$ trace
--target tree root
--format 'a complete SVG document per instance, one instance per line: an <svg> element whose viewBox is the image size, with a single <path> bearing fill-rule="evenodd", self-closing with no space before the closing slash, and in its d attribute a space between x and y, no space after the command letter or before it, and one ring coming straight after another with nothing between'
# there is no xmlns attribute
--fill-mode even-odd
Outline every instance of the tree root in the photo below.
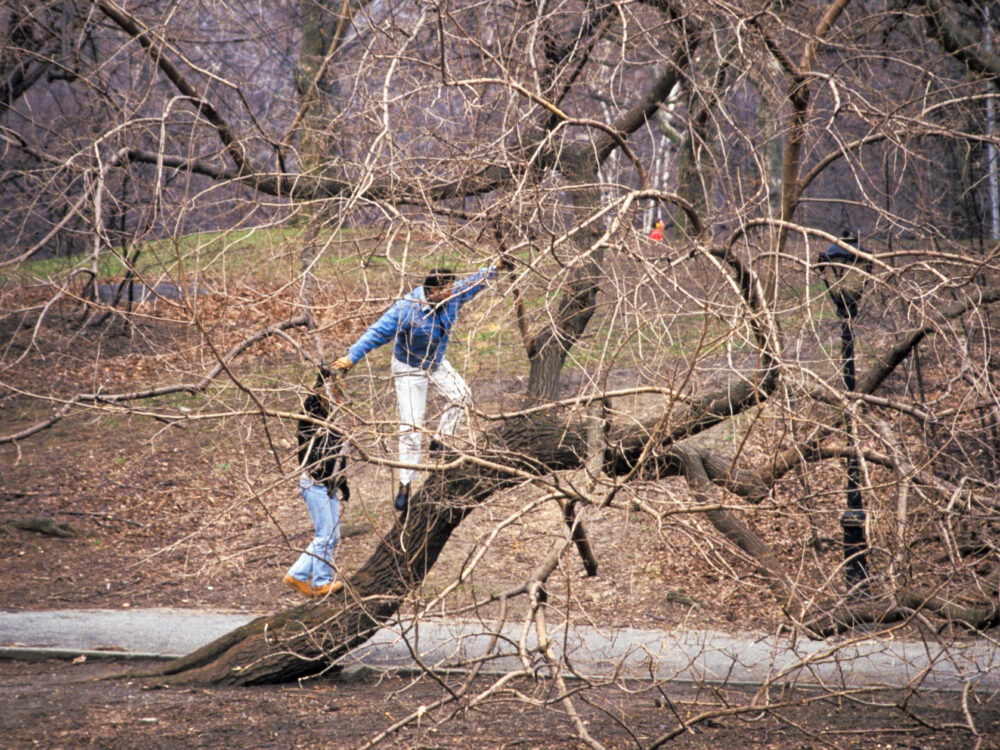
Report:
<svg viewBox="0 0 1000 750"><path fill-rule="evenodd" d="M807 633L818 638L827 638L862 625L885 625L909 621L918 612L932 615L942 620L944 624L950 623L973 630L982 630L1000 624L1000 604L985 602L978 606L965 606L928 592L914 591L897 595L895 603L882 599L843 605L818 606L816 613L803 619L803 627Z"/></svg>

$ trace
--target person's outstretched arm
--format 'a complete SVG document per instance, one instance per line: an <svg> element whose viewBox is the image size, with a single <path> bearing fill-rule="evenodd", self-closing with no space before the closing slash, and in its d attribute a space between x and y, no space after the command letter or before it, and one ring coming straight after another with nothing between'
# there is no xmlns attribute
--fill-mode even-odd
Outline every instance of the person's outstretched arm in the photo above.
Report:
<svg viewBox="0 0 1000 750"><path fill-rule="evenodd" d="M396 333L399 321L399 303L395 303L373 324L362 335L349 349L346 355L339 358L333 362L331 366L335 370L343 372L348 370L371 351L392 340Z"/></svg>
<svg viewBox="0 0 1000 750"><path fill-rule="evenodd" d="M496 265L488 267L482 268L478 271L466 277L455 282L452 287L452 297L458 300L459 307L474 297L485 288L485 282L497 277L497 269Z"/></svg>

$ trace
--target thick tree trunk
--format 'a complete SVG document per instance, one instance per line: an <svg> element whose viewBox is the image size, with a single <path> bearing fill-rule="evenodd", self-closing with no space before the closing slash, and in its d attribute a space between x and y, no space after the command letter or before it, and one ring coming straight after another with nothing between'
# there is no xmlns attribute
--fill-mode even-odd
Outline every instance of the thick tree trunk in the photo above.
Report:
<svg viewBox="0 0 1000 750"><path fill-rule="evenodd" d="M494 493L520 483L525 474L535 475L582 466L587 456L586 423L567 423L547 415L509 421L489 437L489 444L475 462L468 461L432 477L414 494L405 524L395 523L365 564L340 591L319 602L304 604L268 617L260 617L192 653L167 664L160 673L173 683L235 686L283 682L321 672L353 648L367 641L399 608L407 594L423 580L453 532L470 511ZM767 546L729 512L709 513L709 520L729 539L761 563L761 570L788 600L790 593ZM659 474L684 474L701 493L709 481L706 465L719 481L721 458L713 462L683 451L675 451L673 462L659 462ZM608 454L607 466L627 467L630 461L617 450L616 461ZM633 461L637 446L632 445Z"/></svg>
<svg viewBox="0 0 1000 750"><path fill-rule="evenodd" d="M602 207L597 173L601 165L629 134L646 125L680 79L680 72L688 66L688 53L697 46L695 24L691 24L686 45L679 45L664 73L656 78L643 97L614 124L617 137L607 132L596 134L592 144L565 148L552 163L571 187L569 191L576 223L586 228L578 234L574 241L581 257L588 258L582 267L576 270L560 299L554 319L537 333L527 347L530 366L527 388L528 399L540 401L556 398L559 390L559 378L568 353L585 330L594 312L604 251L595 246L600 236L598 229L587 221Z"/></svg>
<svg viewBox="0 0 1000 750"><path fill-rule="evenodd" d="M528 419L511 419L485 438L486 443L476 462L467 461L433 476L414 494L405 524L396 523L378 545L371 557L340 591L323 600L258 619L165 666L161 673L171 682L183 684L246 685L287 681L323 671L329 664L369 638L398 610L406 595L423 580L452 533L470 511L495 492L519 483L526 472L533 475L580 466L586 457L586 435L582 424L568 429L565 423L544 414Z"/></svg>
<svg viewBox="0 0 1000 750"><path fill-rule="evenodd" d="M588 437L592 426L585 420L567 423L549 411L507 420L483 438L482 450L475 457L429 478L412 499L412 508L404 528L396 524L345 588L322 602L312 603L257 620L170 664L161 672L174 682L237 685L286 681L322 671L350 649L364 642L398 609L407 593L424 579L455 528L471 510L492 494L520 482L527 475L540 475L585 465L592 447ZM771 368L765 368L757 385L720 391L691 404L686 413L670 421L675 427L663 430L664 418L658 415L640 426L610 426L604 446L603 468L609 475L684 476L696 497L703 498L709 481L749 500L758 502L787 468L804 459L810 446L803 443L790 450L795 458L780 456L757 472L739 470L721 456L684 448L678 441L766 399L775 384ZM767 545L729 511L712 511L705 516L721 534L751 557L789 615L798 622L805 616L795 590ZM958 301L888 350L859 378L858 392L872 392L922 338L935 332L935 324L957 317L973 307L1000 300L1000 289L991 288L974 300ZM917 604L933 610L937 600L918 596L899 606L866 606L865 611L826 610L805 625L816 634L830 633L852 622L896 620ZM941 614L976 627L997 620L996 608L961 610L941 605Z"/></svg>
<svg viewBox="0 0 1000 750"><path fill-rule="evenodd" d="M308 603L268 617L259 618L188 655L167 664L161 672L171 682L183 684L248 685L287 681L321 672L342 655L370 638L399 608L407 594L425 578L452 533L470 511L494 493L520 483L526 475L535 476L585 465L588 450L586 421L568 423L549 413L507 420L496 431L487 435L475 461L468 460L430 477L411 499L411 509L404 525L396 523L378 545L370 558L340 591L319 602ZM641 456L644 444L640 439L608 447L603 464L608 471L627 471ZM729 477L728 465L723 459L707 460L699 455L698 464L706 478L723 484ZM674 451L672 460L651 460L659 475L684 474L688 452ZM736 521L728 531L739 526L746 534L723 532L752 555L761 551L752 547L752 533Z"/></svg>
<svg viewBox="0 0 1000 750"><path fill-rule="evenodd" d="M470 511L495 492L514 486L526 477L581 467L588 461L590 424L585 420L568 422L549 411L506 420L483 438L478 455L430 477L412 498L410 514L403 528L397 523L378 545L371 557L340 591L324 600L256 620L191 654L166 665L161 674L178 683L242 685L285 681L323 671L335 660L370 637L400 607L405 596L426 577L452 532ZM691 404L687 412L669 421L675 427L665 431L661 414L640 425L610 426L605 444L603 468L609 475L655 477L684 475L696 497L703 497L709 481L754 502L765 496L778 478L798 461L808 460L809 443L800 444L755 472L739 469L721 456L687 448L678 441L766 399L775 381L766 364L758 385L724 389ZM789 615L798 620L805 616L795 592L769 547L729 511L712 511L706 516L718 531L751 557ZM997 620L997 608L963 608L916 595L896 606L830 614L828 609L806 626L817 635L832 631L851 621L886 621L917 605L933 610L938 603L942 615L977 626ZM922 338L933 334L938 325L977 307L1000 300L1000 288L987 288L975 299L963 300L932 315L932 319L882 354L859 379L858 393L872 392Z"/></svg>
<svg viewBox="0 0 1000 750"><path fill-rule="evenodd" d="M575 272L561 298L553 321L543 326L528 345L529 369L527 392L529 400L538 401L555 399L558 395L560 377L567 355L587 327L594 312L604 251L594 246L601 235L592 227L580 232L574 242L579 256L587 258L586 262ZM600 195L596 189L573 190L574 212L581 224L600 208ZM568 173L576 175L577 184L592 184L596 182L597 164L581 154L572 169L564 167Z"/></svg>
<svg viewBox="0 0 1000 750"><path fill-rule="evenodd" d="M302 34L295 83L299 106L291 129L298 137L297 159L299 170L304 173L328 173L340 155L340 145L334 139L330 125L336 116L333 103L342 100L338 80L330 70L337 53L348 34L354 17L368 5L371 0L300 0L299 9Z"/></svg>

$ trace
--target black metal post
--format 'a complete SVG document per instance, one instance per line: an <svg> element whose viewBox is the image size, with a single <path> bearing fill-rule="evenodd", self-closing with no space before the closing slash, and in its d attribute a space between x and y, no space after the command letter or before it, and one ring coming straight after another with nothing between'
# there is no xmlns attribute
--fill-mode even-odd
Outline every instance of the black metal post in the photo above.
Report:
<svg viewBox="0 0 1000 750"><path fill-rule="evenodd" d="M848 449L853 450L847 461L847 485L846 490L847 508L839 520L842 527L845 564L845 578L848 591L867 594L868 568L865 523L866 519L860 489L860 469L857 457L854 453L854 421L848 416L846 423ZM842 374L845 390L852 393L856 386L853 321L857 311L856 301L835 304L838 316L841 320Z"/></svg>

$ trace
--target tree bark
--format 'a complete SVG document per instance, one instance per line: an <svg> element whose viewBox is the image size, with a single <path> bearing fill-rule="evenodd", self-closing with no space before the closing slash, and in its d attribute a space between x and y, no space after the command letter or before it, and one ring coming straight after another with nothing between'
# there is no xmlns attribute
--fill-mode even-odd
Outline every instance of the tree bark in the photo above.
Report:
<svg viewBox="0 0 1000 750"><path fill-rule="evenodd" d="M398 520L379 542L373 554L341 590L327 598L252 621L192 653L165 665L159 673L173 683L233 686L283 682L318 673L372 636L399 608L409 592L423 581L453 532L469 512L494 493L518 484L526 477L581 467L587 459L587 425L584 421L568 423L550 414L536 413L528 417L510 419L484 438L485 445L474 460L466 460L429 478L410 500L410 511L402 526ZM791 587L782 577L772 553L756 535L727 511L711 512L708 518L727 538L757 560L761 571L780 595L791 600ZM673 462L660 464L661 473L684 474L697 492L704 492L713 473L720 482L720 459L712 464L695 453L676 450ZM607 452L606 466L624 468L631 464L621 448ZM624 450L634 462L638 456L639 444L632 444Z"/></svg>
<svg viewBox="0 0 1000 750"><path fill-rule="evenodd" d="M452 533L470 511L495 492L517 484L526 475L578 467L586 458L585 432L581 424L570 430L564 422L544 414L527 419L511 419L486 437L478 461L466 461L429 478L410 500L410 510L402 526L398 521L380 541L371 557L346 583L344 588L320 602L307 603L269 617L259 618L188 655L165 665L161 673L176 684L249 685L288 681L320 672L340 657L372 636L400 607L406 595L425 578Z"/></svg>
<svg viewBox="0 0 1000 750"><path fill-rule="evenodd" d="M423 580L453 532L469 512L494 493L518 484L527 477L578 468L588 460L587 422L567 422L548 412L509 419L485 436L478 456L431 476L411 499L409 513L403 526L398 521L379 542L373 554L341 590L319 602L307 603L269 617L262 617L165 666L159 674L176 684L249 685L288 681L320 672L346 653L371 637L399 608L407 594ZM770 559L766 546L742 524L723 512L710 519L728 538L756 558ZM605 467L625 471L639 458L644 443L634 441L606 449ZM698 456L701 473L694 481L702 489L708 480L724 482L729 473L722 458L709 462ZM672 461L659 461L659 474L684 474L692 453L677 450ZM776 572L776 563L762 567Z"/></svg>

